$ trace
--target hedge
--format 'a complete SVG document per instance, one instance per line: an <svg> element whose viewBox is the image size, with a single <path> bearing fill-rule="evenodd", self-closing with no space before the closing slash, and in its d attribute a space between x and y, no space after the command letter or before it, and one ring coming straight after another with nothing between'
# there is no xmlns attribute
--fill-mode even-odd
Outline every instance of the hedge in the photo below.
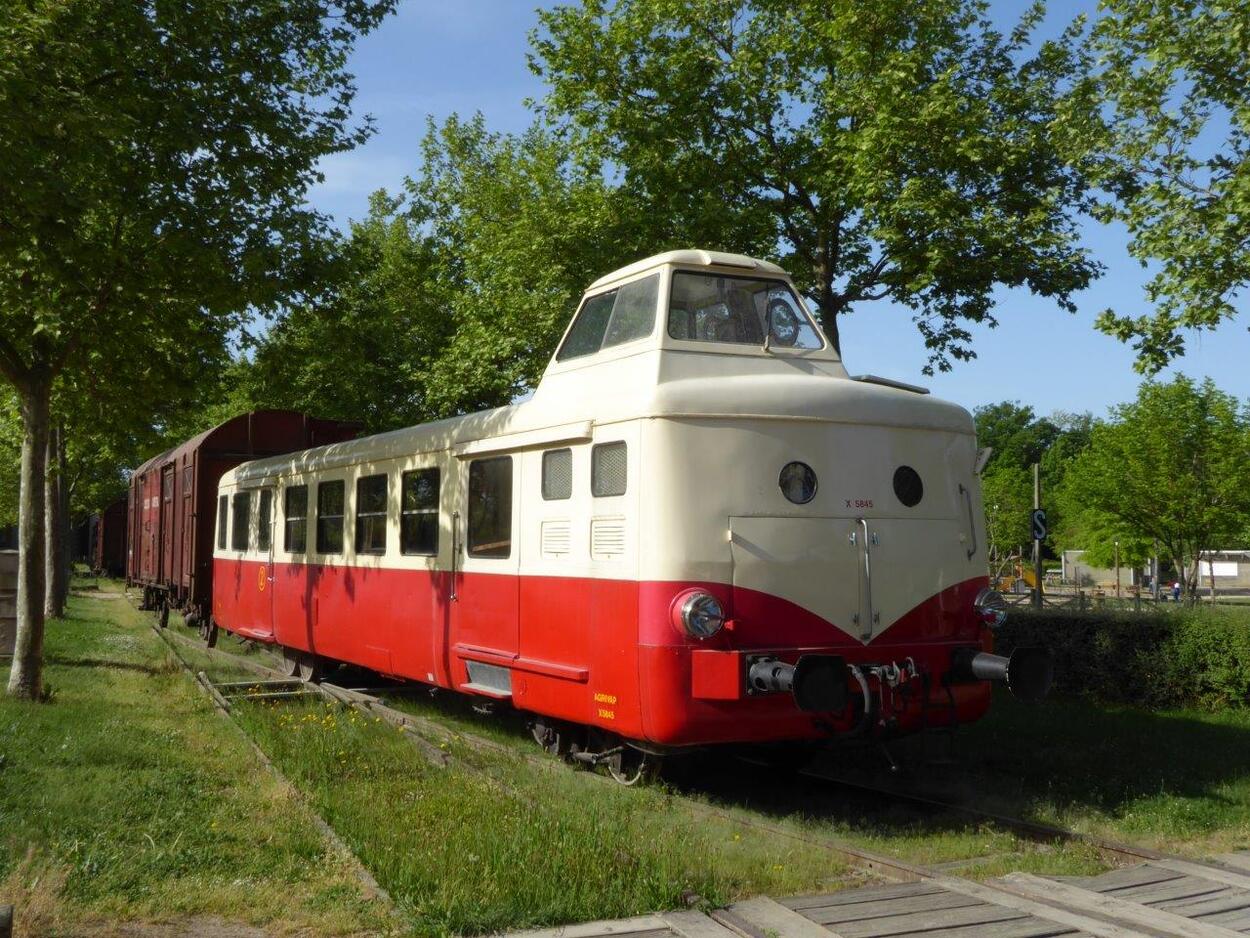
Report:
<svg viewBox="0 0 1250 938"><path fill-rule="evenodd" d="M1004 655L1016 646L1039 645L1052 651L1055 665L1055 693L1160 709L1194 706L1210 709L1250 706L1250 609L1160 609L1139 613L1109 611L1013 610L997 638L995 650Z"/></svg>

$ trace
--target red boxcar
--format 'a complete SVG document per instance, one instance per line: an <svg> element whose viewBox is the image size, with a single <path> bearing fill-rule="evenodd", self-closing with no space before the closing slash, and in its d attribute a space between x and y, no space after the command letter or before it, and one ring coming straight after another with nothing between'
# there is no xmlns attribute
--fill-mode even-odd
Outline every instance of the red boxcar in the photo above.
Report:
<svg viewBox="0 0 1250 938"><path fill-rule="evenodd" d="M222 474L242 462L264 456L277 455L354 438L360 431L359 423L315 418L295 411L261 410L237 416L145 462L132 475L129 497L130 548L126 566L127 583L144 587L144 606L162 610L162 620L171 608L184 610L189 625L205 620L212 602L212 556L217 486Z"/></svg>
<svg viewBox="0 0 1250 938"><path fill-rule="evenodd" d="M95 529L91 532L90 557L92 569L97 575L116 577L124 576L126 570L127 524L127 498L119 498L93 519Z"/></svg>

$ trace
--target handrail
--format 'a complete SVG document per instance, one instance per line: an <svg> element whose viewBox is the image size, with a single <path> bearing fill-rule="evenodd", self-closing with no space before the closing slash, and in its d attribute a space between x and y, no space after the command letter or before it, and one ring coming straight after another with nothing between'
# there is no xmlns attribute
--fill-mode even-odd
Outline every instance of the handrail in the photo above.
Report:
<svg viewBox="0 0 1250 938"><path fill-rule="evenodd" d="M451 549L452 553L450 571L451 578L449 600L453 602L458 601L456 578L459 556L459 532L460 512L453 512L452 519L452 542Z"/></svg>
<svg viewBox="0 0 1250 938"><path fill-rule="evenodd" d="M971 560L977 551L976 533L971 494L970 490L960 483L959 488L960 493L964 495L968 514L970 536L972 545L967 551L967 559Z"/></svg>
<svg viewBox="0 0 1250 938"><path fill-rule="evenodd" d="M871 639L874 619L872 595L871 556L871 539L867 520L861 517L857 520L863 530L864 536L864 567L866 583L867 617L861 633L861 639Z"/></svg>

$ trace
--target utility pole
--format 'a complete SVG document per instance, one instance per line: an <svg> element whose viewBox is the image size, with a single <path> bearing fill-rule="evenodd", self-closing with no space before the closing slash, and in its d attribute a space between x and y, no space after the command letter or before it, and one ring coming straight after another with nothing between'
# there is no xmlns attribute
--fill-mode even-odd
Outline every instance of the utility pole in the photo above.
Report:
<svg viewBox="0 0 1250 938"><path fill-rule="evenodd" d="M1035 520L1034 527L1033 555L1035 579L1035 586L1032 604L1034 609L1040 610L1043 604L1042 589L1043 572L1042 563L1042 540L1045 535L1045 521L1043 513L1041 517L1041 531ZM1033 466L1034 500L1034 519L1042 509L1041 500L1040 463L1035 462Z"/></svg>
<svg viewBox="0 0 1250 938"><path fill-rule="evenodd" d="M1117 599L1121 599L1121 581L1120 564L1119 543L1118 539L1114 541L1114 557L1116 581L1116 595Z"/></svg>

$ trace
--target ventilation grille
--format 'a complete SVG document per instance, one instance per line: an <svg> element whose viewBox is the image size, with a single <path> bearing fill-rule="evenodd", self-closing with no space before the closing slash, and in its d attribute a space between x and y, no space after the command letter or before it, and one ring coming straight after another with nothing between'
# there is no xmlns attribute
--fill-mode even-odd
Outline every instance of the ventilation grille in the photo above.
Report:
<svg viewBox="0 0 1250 938"><path fill-rule="evenodd" d="M592 451L592 494L597 497L622 495L626 492L627 482L627 451L625 442L596 445Z"/></svg>
<svg viewBox="0 0 1250 938"><path fill-rule="evenodd" d="M541 552L544 557L561 557L567 555L571 552L571 527L568 520L542 521L541 530Z"/></svg>
<svg viewBox="0 0 1250 938"><path fill-rule="evenodd" d="M625 523L623 518L613 518L609 519L593 519L591 527L591 553L593 559L615 559L623 555L625 551Z"/></svg>

